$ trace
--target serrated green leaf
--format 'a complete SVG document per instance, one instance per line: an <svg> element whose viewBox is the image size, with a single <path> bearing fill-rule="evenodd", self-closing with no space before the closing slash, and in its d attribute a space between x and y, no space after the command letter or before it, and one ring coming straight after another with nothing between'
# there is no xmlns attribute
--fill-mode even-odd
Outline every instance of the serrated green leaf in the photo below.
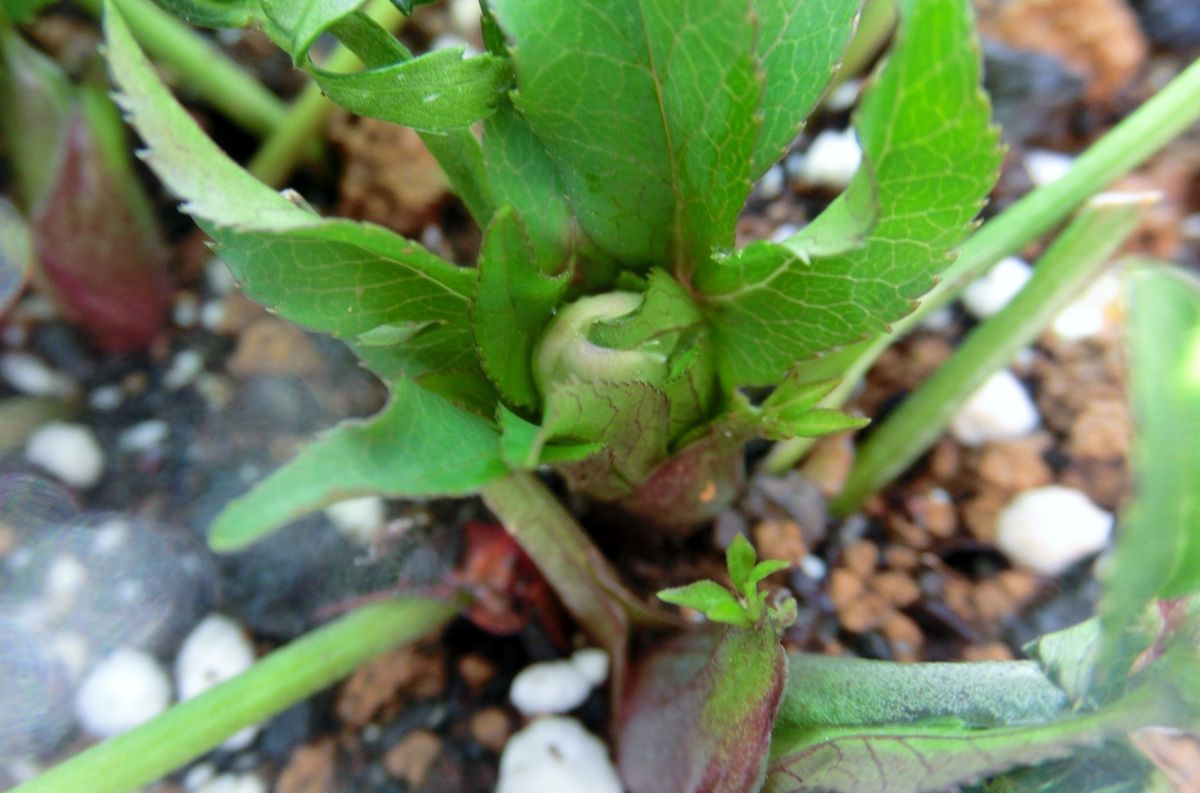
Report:
<svg viewBox="0 0 1200 793"><path fill-rule="evenodd" d="M33 251L27 225L16 209L4 196L0 196L0 316L1 318L23 290L33 264Z"/></svg>
<svg viewBox="0 0 1200 793"><path fill-rule="evenodd" d="M560 0L490 0L489 7L509 38L519 86L512 99L556 164L580 223L596 244L631 267L658 265L686 274L715 247L731 246L734 222L749 190L749 160L759 128L756 112L761 94L754 61L754 30L748 0L583 0L564 5Z"/></svg>
<svg viewBox="0 0 1200 793"><path fill-rule="evenodd" d="M762 410L769 414L796 414L805 412L815 407L830 393L837 387L840 381L835 378L812 381L806 381L802 372L793 370L773 391L763 402Z"/></svg>
<svg viewBox="0 0 1200 793"><path fill-rule="evenodd" d="M726 550L726 564L734 589L743 594L757 559L757 555L753 547L744 536L739 532Z"/></svg>
<svg viewBox="0 0 1200 793"><path fill-rule="evenodd" d="M715 604L705 615L710 622L744 628L751 628L755 622L748 613L745 606L736 601Z"/></svg>
<svg viewBox="0 0 1200 793"><path fill-rule="evenodd" d="M150 150L145 160L171 190L185 199L184 209L217 241L219 255L229 264L249 295L289 319L312 328L342 336L354 336L379 326L425 321L463 323L475 272L458 268L382 227L342 220L326 220L255 180L210 141L159 81L114 6L105 17L110 67L121 92L119 100Z"/></svg>
<svg viewBox="0 0 1200 793"><path fill-rule="evenodd" d="M504 59L487 54L464 59L464 47L443 48L418 57L398 61L389 65L345 74L336 73L312 66L308 70L324 92L340 106L356 114L388 121L428 132L439 132L466 127L490 115L499 105L510 82L510 67Z"/></svg>
<svg viewBox="0 0 1200 793"><path fill-rule="evenodd" d="M591 342L607 348L625 350L637 349L658 352L668 357L674 353L680 336L701 325L703 319L696 305L676 280L664 270L655 267L649 274L642 301L634 311L622 317L593 324L587 336Z"/></svg>
<svg viewBox="0 0 1200 793"><path fill-rule="evenodd" d="M732 603L740 608L740 605L731 591L713 580L701 580L683 586L665 589L658 592L657 597L665 602L689 608L705 614L718 605Z"/></svg>
<svg viewBox="0 0 1200 793"><path fill-rule="evenodd" d="M874 171L870 160L864 159L847 187L818 217L795 234L779 243L793 252L805 265L819 257L835 257L862 249L866 244L871 231L875 228L879 215L879 201Z"/></svg>
<svg viewBox="0 0 1200 793"><path fill-rule="evenodd" d="M862 0L753 0L752 6L758 20L757 54L766 80L761 108L763 117L762 130L753 151L751 177L756 179L781 158L830 84L853 32Z"/></svg>
<svg viewBox="0 0 1200 793"><path fill-rule="evenodd" d="M1200 497L1196 494L1200 475L1200 446L1191 441L1200 436L1200 284L1191 276L1176 270L1154 267L1136 271L1129 279L1131 388L1137 434L1134 456L1135 495L1122 517L1111 570L1100 609L1104 638L1100 676L1122 678L1125 673L1118 649L1121 632L1154 598L1178 598L1200 590Z"/></svg>
<svg viewBox="0 0 1200 793"><path fill-rule="evenodd" d="M17 23L26 23L42 8L50 4L54 0L3 0L0 4L3 14L1 18L6 17L11 21Z"/></svg>
<svg viewBox="0 0 1200 793"><path fill-rule="evenodd" d="M292 520L340 500L370 494L400 497L463 495L509 473L499 454L499 435L490 422L460 409L408 380L394 382L390 402L381 413L364 422L349 422L331 430L301 450L298 456L223 509L210 530L210 544L217 550L233 550L247 545Z"/></svg>
<svg viewBox="0 0 1200 793"><path fill-rule="evenodd" d="M556 274L569 269L584 241L576 225L556 168L541 142L509 102L505 101L483 124L483 148L487 175L498 204L512 206L524 221L541 270L549 274Z"/></svg>
<svg viewBox="0 0 1200 793"><path fill-rule="evenodd" d="M542 464L577 462L603 451L603 444L544 444L541 434L541 428L500 405L497 417L501 435L501 455L512 470L531 470Z"/></svg>
<svg viewBox="0 0 1200 793"><path fill-rule="evenodd" d="M534 347L568 288L568 274L550 278L538 267L533 248L525 234L522 220L511 208L505 207L498 212L486 232L479 262L479 273L470 310L471 327L479 357L484 369L502 394L514 406L532 409L539 404L538 394L531 368Z"/></svg>
<svg viewBox="0 0 1200 793"><path fill-rule="evenodd" d="M423 5L428 5L437 2L437 0L392 0L393 4L405 15L411 15L416 8Z"/></svg>
<svg viewBox="0 0 1200 793"><path fill-rule="evenodd" d="M357 9L365 0L259 0L263 11L267 31L279 46L289 53L297 64L301 63L318 37L344 17Z"/></svg>
<svg viewBox="0 0 1200 793"><path fill-rule="evenodd" d="M979 88L980 70L978 45L973 36L969 3L962 0L905 0L903 24L896 47L861 104L856 125L866 154L875 171L880 211L878 221L862 250L806 263L792 249L773 242L754 243L726 260L702 266L696 279L717 338L720 376L728 387L776 383L796 361L881 330L912 309L913 301L932 286L936 275L947 263L950 250L961 241L994 180L999 160L996 132L990 126L987 102Z"/></svg>
<svg viewBox="0 0 1200 793"><path fill-rule="evenodd" d="M313 225L280 231L219 227L198 218L197 223L216 241L215 252L231 269L248 296L293 321L310 328L343 337L355 336L382 325L416 322L464 323L476 271L454 267L415 243L379 226L338 219L322 219L312 215Z"/></svg>

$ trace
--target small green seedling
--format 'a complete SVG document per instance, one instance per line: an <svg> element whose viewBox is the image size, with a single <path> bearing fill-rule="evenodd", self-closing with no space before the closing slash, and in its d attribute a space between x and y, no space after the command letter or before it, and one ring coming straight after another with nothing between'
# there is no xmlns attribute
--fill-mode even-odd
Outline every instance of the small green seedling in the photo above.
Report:
<svg viewBox="0 0 1200 793"><path fill-rule="evenodd" d="M712 580L702 580L680 587L660 591L657 596L665 602L689 608L701 613L710 621L745 628L755 627L765 618L777 626L785 627L794 621L796 614L796 602L789 596L767 607L768 592L759 589L759 585L771 575L788 568L790 564L781 560L766 560L756 563L756 552L740 532L727 550L726 563L733 591Z"/></svg>

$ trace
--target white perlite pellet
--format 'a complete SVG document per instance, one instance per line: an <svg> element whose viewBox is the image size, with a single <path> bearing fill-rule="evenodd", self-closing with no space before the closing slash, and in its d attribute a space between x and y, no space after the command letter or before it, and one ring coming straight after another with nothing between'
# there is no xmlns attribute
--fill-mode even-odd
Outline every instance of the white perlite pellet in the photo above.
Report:
<svg viewBox="0 0 1200 793"><path fill-rule="evenodd" d="M501 756L496 793L621 793L623 788L616 770L603 743L584 729L577 720L564 717L548 717L536 720L510 738Z"/></svg>
<svg viewBox="0 0 1200 793"><path fill-rule="evenodd" d="M193 793L267 793L267 784L257 775L252 773L234 774L226 773L214 777L200 784L193 789Z"/></svg>
<svg viewBox="0 0 1200 793"><path fill-rule="evenodd" d="M1083 492L1059 485L1050 485L1021 493L1005 506L997 517L996 546L1015 564L1046 576L1058 575L1077 562L1107 547L1114 523L1113 516L1095 505Z"/></svg>
<svg viewBox="0 0 1200 793"><path fill-rule="evenodd" d="M1024 157L1024 166L1032 182L1037 186L1044 186L1057 181L1067 174L1073 165L1073 158L1068 155L1048 150L1029 150Z"/></svg>
<svg viewBox="0 0 1200 793"><path fill-rule="evenodd" d="M51 422L38 429L27 441L25 456L32 463L44 469L69 486L82 489L90 488L100 481L105 467L105 455L91 430L87 426L63 422Z"/></svg>
<svg viewBox="0 0 1200 793"><path fill-rule="evenodd" d="M1027 391L1009 370L1005 369L994 373L966 402L955 415L950 424L951 433L960 442L969 446L976 446L995 441L1011 440L1025 436L1034 430L1039 424L1039 414Z"/></svg>
<svg viewBox="0 0 1200 793"><path fill-rule="evenodd" d="M163 376L162 381L164 387L169 390L179 390L191 384L204 370L204 361L201 355L195 350L185 349L176 354Z"/></svg>
<svg viewBox="0 0 1200 793"><path fill-rule="evenodd" d="M593 688L600 685L607 679L609 672L609 656L604 650L597 648L587 648L576 651L569 660Z"/></svg>
<svg viewBox="0 0 1200 793"><path fill-rule="evenodd" d="M175 659L175 680L180 700L190 699L247 670L254 664L255 656L253 646L239 624L224 615L211 614L199 623L186 637ZM237 750L252 744L259 727L249 727L236 734L223 744L226 749Z"/></svg>
<svg viewBox="0 0 1200 793"><path fill-rule="evenodd" d="M169 437L170 427L166 421L159 419L149 419L130 426L122 432L118 439L118 446L122 451L141 452L149 452L160 446Z"/></svg>
<svg viewBox="0 0 1200 793"><path fill-rule="evenodd" d="M28 396L47 397L67 397L73 395L77 386L68 376L51 368L39 358L30 354L21 352L11 352L0 356L0 375L11 387Z"/></svg>
<svg viewBox="0 0 1200 793"><path fill-rule="evenodd" d="M326 515L340 532L352 540L365 545L369 545L386 521L386 505L384 499L378 496L366 496L334 503L325 509Z"/></svg>
<svg viewBox="0 0 1200 793"><path fill-rule="evenodd" d="M853 128L842 130L826 130L817 135L800 161L789 158L788 167L794 177L799 181L810 185L840 190L846 187L861 163L862 151Z"/></svg>
<svg viewBox="0 0 1200 793"><path fill-rule="evenodd" d="M120 648L96 665L86 676L76 694L74 705L76 718L84 730L94 736L104 738L115 736L148 721L161 713L168 707L171 697L171 686L166 672L152 656L134 649Z"/></svg>
<svg viewBox="0 0 1200 793"><path fill-rule="evenodd" d="M593 684L570 659L531 664L517 674L510 687L510 702L523 714L527 716L569 712L584 702L593 688Z"/></svg>
<svg viewBox="0 0 1200 793"><path fill-rule="evenodd" d="M984 319L997 313L1007 305L1020 291L1033 275L1033 269L1029 264L1016 257L1006 257L996 264L984 275L968 286L962 293L962 302L967 311L979 319Z"/></svg>
<svg viewBox="0 0 1200 793"><path fill-rule="evenodd" d="M1121 285L1119 278L1113 273L1109 272L1102 275L1091 284L1082 295L1066 306L1056 317L1050 327L1057 337L1065 341L1077 341L1100 335L1113 324L1120 311Z"/></svg>

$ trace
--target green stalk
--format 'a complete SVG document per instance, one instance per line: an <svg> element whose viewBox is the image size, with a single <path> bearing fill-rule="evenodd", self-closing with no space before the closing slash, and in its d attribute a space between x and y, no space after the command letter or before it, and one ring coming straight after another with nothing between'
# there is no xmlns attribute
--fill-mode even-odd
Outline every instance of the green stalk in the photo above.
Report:
<svg viewBox="0 0 1200 793"><path fill-rule="evenodd" d="M899 11L897 0L866 0L860 15L857 27L843 57L842 65L834 79L835 86L848 79L861 76L891 35L898 19Z"/></svg>
<svg viewBox="0 0 1200 793"><path fill-rule="evenodd" d="M246 167L250 173L271 186L280 187L305 155L308 148L336 110L338 106L325 97L316 83L311 80L288 109L285 116L263 143ZM396 31L406 19L390 0L372 0L364 10L369 17L389 31ZM323 68L340 73L362 68L362 62L349 48L339 43L333 50Z"/></svg>
<svg viewBox="0 0 1200 793"><path fill-rule="evenodd" d="M285 119L285 104L209 41L158 7L150 0L107 0L115 4L129 24L131 31L150 56L178 73L188 88L246 130L264 136L276 129ZM75 0L87 12L98 18L101 14L104 0Z"/></svg>
<svg viewBox="0 0 1200 793"><path fill-rule="evenodd" d="M936 441L960 406L995 372L1005 367L1082 290L1135 228L1147 203L1145 194L1101 196L1085 207L1038 262L1031 280L1007 306L974 330L947 361L885 420L860 448L844 488L831 505L834 512L846 514L904 470Z"/></svg>
<svg viewBox="0 0 1200 793"><path fill-rule="evenodd" d="M896 340L911 331L929 314L953 301L966 286L1007 255L1013 255L1055 227L1089 197L1138 166L1200 119L1200 61L1194 62L1154 96L1080 155L1063 179L1038 188L981 227L962 247L957 259L913 313L894 324L893 331L842 349L804 367L814 380L837 376L843 382L822 402L823 407L840 408L879 355ZM763 461L762 470L780 474L795 465L811 446L809 438L779 443Z"/></svg>
<svg viewBox="0 0 1200 793"><path fill-rule="evenodd" d="M419 598L409 598L366 606L319 629L264 657L246 672L190 700L178 704L146 724L90 748L15 789L12 793L130 793L160 778L224 742L240 730L260 722L336 682L365 661L394 646L418 639L454 617L458 609L453 603Z"/></svg>

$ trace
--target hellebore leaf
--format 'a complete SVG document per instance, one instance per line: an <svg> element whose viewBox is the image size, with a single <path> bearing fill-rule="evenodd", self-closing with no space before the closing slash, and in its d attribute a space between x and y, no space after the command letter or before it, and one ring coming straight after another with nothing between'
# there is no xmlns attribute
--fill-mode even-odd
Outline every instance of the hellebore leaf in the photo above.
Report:
<svg viewBox="0 0 1200 793"><path fill-rule="evenodd" d="M308 69L324 93L342 107L356 114L388 121L428 132L437 132L466 127L490 115L501 103L511 80L511 70L505 59L490 55L464 58L464 47L437 50L418 57L399 60L388 65L345 74L336 73L313 66Z"/></svg>
<svg viewBox="0 0 1200 793"><path fill-rule="evenodd" d="M1128 673L1128 657L1122 663L1119 648L1122 630L1155 598L1175 599L1200 591L1200 499L1195 488L1200 480L1200 448L1190 441L1200 430L1200 282L1181 271L1152 267L1134 272L1129 280L1131 387L1137 432L1134 456L1135 493L1121 520L1113 563L1100 610L1104 646L1099 674L1120 680Z"/></svg>
<svg viewBox="0 0 1200 793"><path fill-rule="evenodd" d="M988 103L980 89L980 52L972 31L970 5L962 0L905 0L899 40L861 105L856 123L867 159L874 170L880 215L863 248L835 256L813 258L808 262L787 244L758 242L723 260L701 263L695 283L717 337L720 378L727 387L776 383L797 361L881 330L911 310L915 299L928 290L963 236L995 179L999 158L996 131L990 127Z"/></svg>
<svg viewBox="0 0 1200 793"><path fill-rule="evenodd" d="M1067 697L1029 662L1001 662L907 665L796 654L791 660L788 691L778 713L764 793L797 793L805 791L908 793L942 790L968 784L1016 766L1038 764L1113 740L1122 740L1127 732L1154 724L1184 728L1195 723L1198 691L1195 680L1196 649L1178 641L1132 685L1127 694L1098 710L1085 713L1069 712Z"/></svg>
<svg viewBox="0 0 1200 793"><path fill-rule="evenodd" d="M525 233L521 218L510 208L505 207L498 212L486 232L478 266L479 274L470 311L471 327L482 366L504 397L514 406L533 410L538 404L538 394L531 367L534 347L566 291L568 284L567 274L549 278L538 267L533 249Z"/></svg>
<svg viewBox="0 0 1200 793"><path fill-rule="evenodd" d="M456 408L452 403L403 378L393 383L391 398L384 410L367 421L343 423L308 445L293 459L225 508L211 527L210 544L217 550L239 549L294 519L338 501L372 493L396 497L463 495L509 473L499 454L499 434L489 421Z"/></svg>
<svg viewBox="0 0 1200 793"><path fill-rule="evenodd" d="M1166 791L1169 787L1164 780L1160 784L1154 780L1159 774L1155 766L1143 755L1127 743L1110 743L1099 749L1078 751L1068 759L1010 772L972 789L972 793L1058 793L1062 791L1075 791L1090 793L1146 793L1157 790Z"/></svg>
<svg viewBox="0 0 1200 793"><path fill-rule="evenodd" d="M617 729L617 749L620 773L628 789L640 793L743 793L759 789L770 742L770 731L786 681L788 664L773 627L762 626L750 629L733 627L689 633L661 647L636 668L622 702Z"/></svg>
<svg viewBox="0 0 1200 793"><path fill-rule="evenodd" d="M501 455L512 470L531 470L542 464L550 464L576 462L603 451L603 444L542 444L541 428L527 421L500 404L497 422L501 432Z"/></svg>
<svg viewBox="0 0 1200 793"><path fill-rule="evenodd" d="M238 28L247 27L262 20L263 10L259 0L156 0L156 4L173 15L181 18L194 25L213 28Z"/></svg>
<svg viewBox="0 0 1200 793"><path fill-rule="evenodd" d="M752 6L758 20L757 56L766 80L761 109L763 117L762 130L754 148L750 177L757 178L782 157L831 82L854 30L862 0L753 0Z"/></svg>
<svg viewBox="0 0 1200 793"><path fill-rule="evenodd" d="M3 15L8 17L10 21L17 23L26 23L42 8L51 4L54 0L1 0L0 7Z"/></svg>
<svg viewBox="0 0 1200 793"><path fill-rule="evenodd" d="M259 0L266 29L276 43L291 55L295 63L301 63L318 37L341 19L356 10L365 0Z"/></svg>
<svg viewBox="0 0 1200 793"><path fill-rule="evenodd" d="M753 547L740 531L735 537L726 551L726 564L734 590L744 594L752 572L757 560L757 555Z"/></svg>
<svg viewBox="0 0 1200 793"><path fill-rule="evenodd" d="M704 614L711 621L749 627L752 623L744 608L731 591L717 582L709 580L701 580L679 587L665 589L657 593L657 597L665 602L689 608Z"/></svg>
<svg viewBox="0 0 1200 793"><path fill-rule="evenodd" d="M158 80L115 7L110 6L105 18L110 68L120 91L119 101L148 147L147 162L169 189L185 199L184 209L216 240L219 254L243 284L247 294L286 317L311 328L343 336L355 336L380 326L412 322L463 322L476 273L450 265L418 245L380 227L343 220L326 220L254 179L213 144Z"/></svg>
<svg viewBox="0 0 1200 793"><path fill-rule="evenodd" d="M166 252L152 207L134 173L124 128L117 109L100 89L86 88L80 93L78 106L69 123L58 169L30 224L41 274L64 314L81 327L89 339L105 350L120 352L143 348L155 337L165 323L172 291L166 269Z"/></svg>
<svg viewBox="0 0 1200 793"><path fill-rule="evenodd" d="M760 127L756 113L762 96L754 56L755 32L749 0L583 0L566 4L556 0L490 0L488 7L509 39L517 80L513 102L554 160L579 222L595 244L630 267L657 265L688 274L696 262L733 243L733 225L750 188L750 160Z"/></svg>

